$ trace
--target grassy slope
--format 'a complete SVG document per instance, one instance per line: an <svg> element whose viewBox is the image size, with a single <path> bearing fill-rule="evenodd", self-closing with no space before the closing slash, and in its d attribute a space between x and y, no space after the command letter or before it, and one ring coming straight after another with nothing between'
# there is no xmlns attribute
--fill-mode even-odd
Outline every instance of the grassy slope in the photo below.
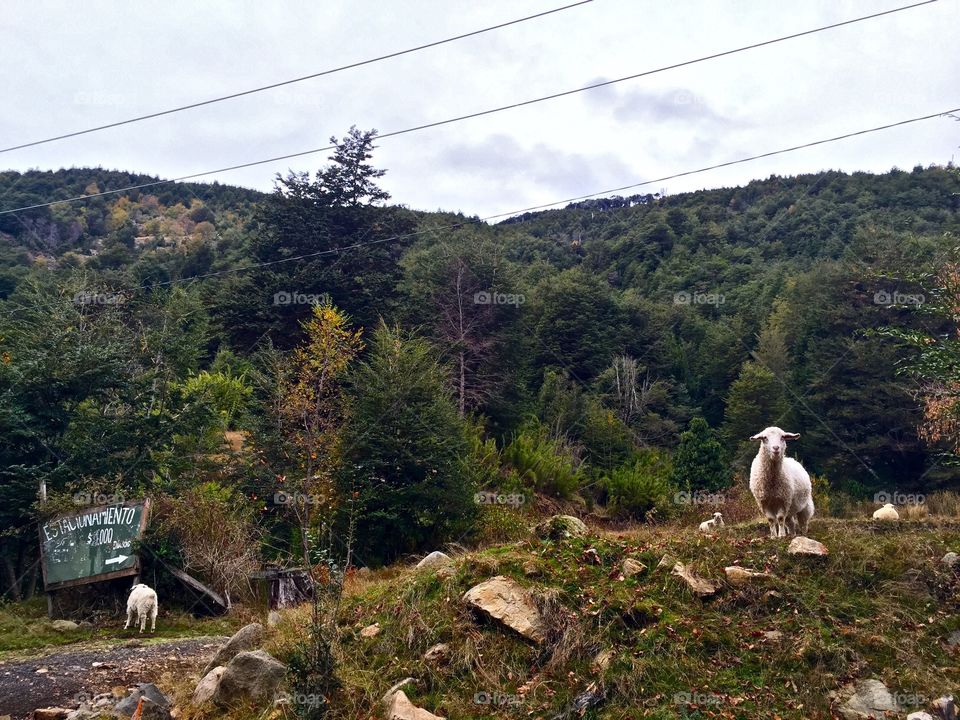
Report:
<svg viewBox="0 0 960 720"><path fill-rule="evenodd" d="M390 571L354 588L343 607L342 677L346 689L334 704L336 718L378 717L377 700L393 682L412 675L420 684L407 692L415 703L446 718L580 717L570 710L574 698L596 680L605 691L607 700L582 716L590 718L830 718L830 692L852 679L878 677L894 692L931 698L960 689L957 651L947 649L942 638L959 627L960 580L938 563L947 549L960 547L960 526L910 522L887 530L866 522L827 520L814 523L810 534L831 548L827 560L799 559L786 554L786 541L768 540L756 524L731 527L717 539L706 539L688 528L668 526L556 543L533 539L458 556L456 573L447 579ZM539 649L495 626L477 622L461 605L460 596L471 586L496 574L505 574L538 591L550 617L551 637L546 647ZM723 583L718 597L702 602L657 564L665 554L691 564L703 577L722 580L724 566L732 564L772 572L779 578L771 585L782 597L764 600L765 587L733 588ZM429 668L420 657L438 641L452 644L453 661L439 668ZM648 571L624 581L616 570L628 555L644 562ZM614 660L602 675L590 669L593 656L606 647L614 650ZM505 705L475 704L476 693L502 693ZM359 629L376 620L384 630L374 639L360 639ZM602 564L584 561L583 550L595 546ZM275 638L272 649L282 656L288 638ZM782 631L782 642L766 640L763 631ZM677 702L677 693L692 694L699 704Z"/></svg>

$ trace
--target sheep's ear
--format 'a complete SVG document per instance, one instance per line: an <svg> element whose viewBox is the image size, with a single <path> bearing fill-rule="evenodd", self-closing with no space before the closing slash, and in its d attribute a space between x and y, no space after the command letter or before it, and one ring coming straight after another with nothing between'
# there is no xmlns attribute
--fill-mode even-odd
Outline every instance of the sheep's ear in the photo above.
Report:
<svg viewBox="0 0 960 720"><path fill-rule="evenodd" d="M759 440L763 438L763 432L755 434L755 435L750 437L750 440Z"/></svg>
<svg viewBox="0 0 960 720"><path fill-rule="evenodd" d="M791 433L785 432L782 436L786 439L794 440L799 438L801 434L797 433Z"/></svg>

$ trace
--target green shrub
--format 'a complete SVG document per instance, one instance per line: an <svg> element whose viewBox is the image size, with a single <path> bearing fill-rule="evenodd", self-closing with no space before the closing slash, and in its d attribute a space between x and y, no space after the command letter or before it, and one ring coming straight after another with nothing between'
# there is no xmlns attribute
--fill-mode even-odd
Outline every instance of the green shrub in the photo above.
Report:
<svg viewBox="0 0 960 720"><path fill-rule="evenodd" d="M537 424L527 426L520 431L502 453L502 460L516 472L524 486L542 493L568 499L579 487L581 480L581 472L571 451L561 443L547 437L546 429Z"/></svg>
<svg viewBox="0 0 960 720"><path fill-rule="evenodd" d="M621 466L605 476L603 480L608 496L609 508L619 515L637 518L645 518L652 515L662 516L669 515L674 488L669 481L672 465L669 455L663 450L652 449L638 452L633 463Z"/></svg>

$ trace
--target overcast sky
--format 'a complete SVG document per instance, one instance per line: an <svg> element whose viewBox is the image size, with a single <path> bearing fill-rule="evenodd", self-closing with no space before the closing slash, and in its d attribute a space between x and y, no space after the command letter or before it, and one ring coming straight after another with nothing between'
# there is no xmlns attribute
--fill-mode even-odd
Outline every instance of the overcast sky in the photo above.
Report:
<svg viewBox="0 0 960 720"><path fill-rule="evenodd" d="M486 216L599 191L754 154L960 106L960 57L955 32L960 25L960 1L941 0L904 12L568 97L382 141L373 161L389 171L382 183L396 202L418 209L442 209ZM901 5L887 0L818 0L787 4L767 0L654 2L635 0L596 0L590 4L411 55L178 114L0 155L0 169L100 166L173 177L322 146L354 125L388 132L624 76ZM0 115L0 146L9 146L275 82L388 53L561 6L565 0L410 1L242 2L59 2L5 0L0 18L3 111ZM960 151L960 122L936 119L901 128L665 183L637 192L678 191L742 184L754 178L831 169L876 171L946 163ZM218 181L269 190L276 172L317 169L327 161L324 154L216 175Z"/></svg>

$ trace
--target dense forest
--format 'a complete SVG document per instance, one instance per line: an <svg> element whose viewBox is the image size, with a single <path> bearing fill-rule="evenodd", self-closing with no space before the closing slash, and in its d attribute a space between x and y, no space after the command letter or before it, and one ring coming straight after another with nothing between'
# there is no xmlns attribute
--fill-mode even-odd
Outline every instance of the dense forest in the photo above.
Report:
<svg viewBox="0 0 960 720"><path fill-rule="evenodd" d="M227 588L236 580L195 551L204 528L215 524L237 549L238 569L253 547L270 559L311 556L327 537L347 538L356 562L374 564L476 533L477 503L488 497L554 496L618 517L656 519L673 513L677 491L721 491L745 480L754 432L773 424L802 434L790 450L813 472L817 488L863 498L883 492L925 492L958 486L960 359L958 350L960 175L952 165L881 174L828 172L760 180L736 188L591 200L490 225L462 215L417 212L389 203L373 158L375 133L352 130L318 172L279 175L272 195L220 184L156 184L156 178L98 169L0 173L0 210L89 195L87 199L0 215L0 590L13 597L32 592L37 576L20 577L36 556L36 520L97 493L155 497L160 510L153 549Z"/></svg>

